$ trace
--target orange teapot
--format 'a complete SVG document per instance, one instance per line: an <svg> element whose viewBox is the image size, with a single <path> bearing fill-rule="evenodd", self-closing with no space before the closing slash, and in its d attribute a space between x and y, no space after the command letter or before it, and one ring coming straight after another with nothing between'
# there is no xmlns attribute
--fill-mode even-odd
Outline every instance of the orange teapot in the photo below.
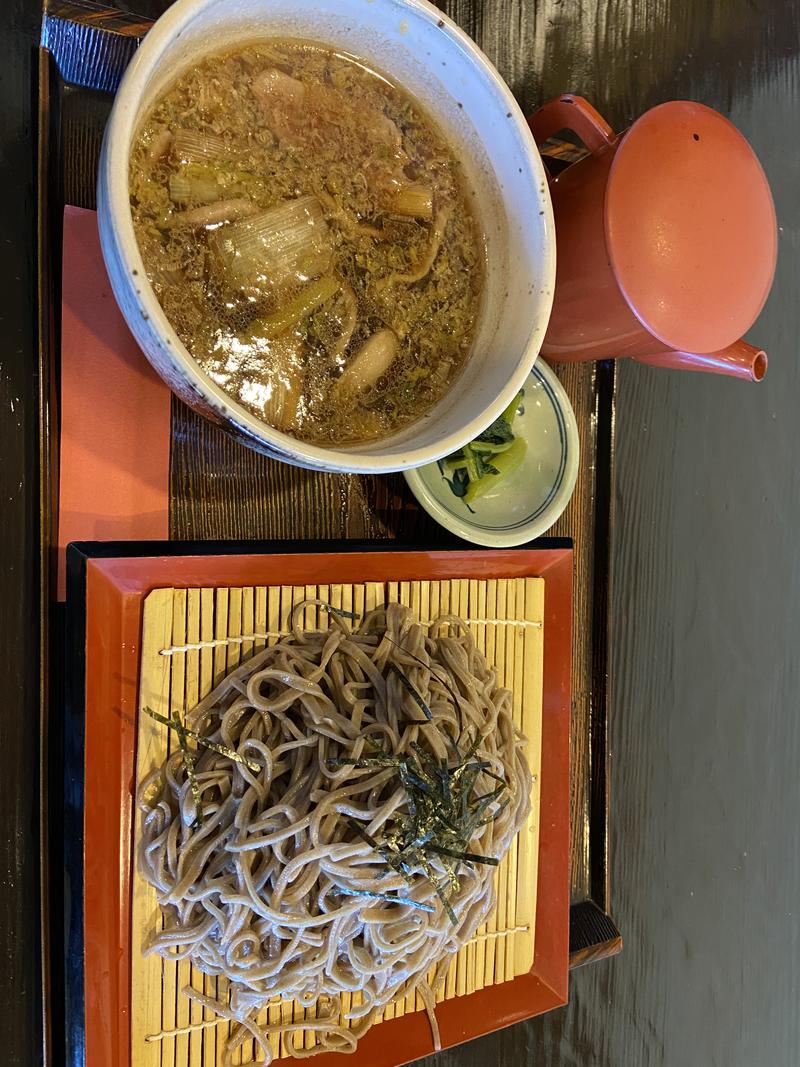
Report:
<svg viewBox="0 0 800 1067"><path fill-rule="evenodd" d="M777 249L776 216L768 182L756 155L741 133L725 117L700 103L672 101L649 110L620 136L581 96L564 95L544 105L527 120L539 145L562 130L574 132L590 152L550 181L558 249L554 304L541 354L553 361L593 360L627 356L652 365L725 374L760 381L767 369L767 354L738 338L749 329L764 305L774 277Z"/></svg>

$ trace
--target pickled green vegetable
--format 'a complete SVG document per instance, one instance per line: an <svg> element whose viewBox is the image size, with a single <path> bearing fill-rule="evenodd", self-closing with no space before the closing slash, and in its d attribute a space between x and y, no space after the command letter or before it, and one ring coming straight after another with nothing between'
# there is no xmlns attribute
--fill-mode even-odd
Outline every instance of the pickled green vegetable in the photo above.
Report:
<svg viewBox="0 0 800 1067"><path fill-rule="evenodd" d="M463 449L441 461L440 467L454 495L464 500L467 507L496 486L522 464L527 450L527 442L513 434L513 424L521 406L525 390L521 390L498 419L493 422L477 439L465 445Z"/></svg>

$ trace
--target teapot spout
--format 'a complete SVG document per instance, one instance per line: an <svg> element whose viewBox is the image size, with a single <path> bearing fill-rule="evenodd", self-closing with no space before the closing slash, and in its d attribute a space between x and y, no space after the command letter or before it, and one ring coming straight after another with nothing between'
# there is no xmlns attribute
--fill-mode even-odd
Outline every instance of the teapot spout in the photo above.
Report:
<svg viewBox="0 0 800 1067"><path fill-rule="evenodd" d="M654 366L685 370L717 373L756 382L761 381L766 373L768 362L766 353L761 349L740 340L724 349L713 353L695 354L679 351L665 351L634 357L637 361Z"/></svg>

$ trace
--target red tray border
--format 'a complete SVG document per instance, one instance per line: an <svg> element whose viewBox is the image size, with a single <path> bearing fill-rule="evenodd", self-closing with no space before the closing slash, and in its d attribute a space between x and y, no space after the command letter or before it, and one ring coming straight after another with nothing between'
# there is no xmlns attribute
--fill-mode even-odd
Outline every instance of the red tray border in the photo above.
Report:
<svg viewBox="0 0 800 1067"><path fill-rule="evenodd" d="M572 607L572 550L561 548L478 552L469 550L332 552L103 558L86 561L86 699L84 841L84 922L86 1067L130 1067L130 920L131 848L120 850L120 841L130 840L133 786L139 650L144 597L158 586L268 585L393 580L541 576L546 579L540 850L535 961L528 975L442 1004L436 1010L445 1048L566 1004L568 960L569 732ZM433 1052L425 1013L414 1013L372 1028L348 1062L355 1067L396 1067ZM316 1067L341 1067L341 1056L327 1053L315 1058Z"/></svg>

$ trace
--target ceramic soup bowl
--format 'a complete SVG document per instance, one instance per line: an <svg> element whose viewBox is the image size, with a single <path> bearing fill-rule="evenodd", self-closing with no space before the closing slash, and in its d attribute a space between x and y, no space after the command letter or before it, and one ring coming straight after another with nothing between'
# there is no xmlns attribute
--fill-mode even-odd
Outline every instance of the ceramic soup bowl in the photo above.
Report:
<svg viewBox="0 0 800 1067"><path fill-rule="evenodd" d="M506 407L525 380L539 352L551 308L555 271L555 241L549 190L541 160L522 113L496 70L468 37L426 0L179 0L154 24L132 61L117 94L105 135L98 177L98 217L103 254L116 298L129 326L150 362L179 397L257 450L296 465L328 471L385 472L422 465L454 451L481 432ZM487 261L485 285L474 346L463 372L446 395L431 411L390 437L338 448L309 444L270 427L233 400L201 370L171 326L149 284L134 233L129 203L128 174L131 148L142 120L160 95L185 70L207 54L268 37L307 38L360 57L414 95L448 136L474 193L476 214L485 236Z"/></svg>

